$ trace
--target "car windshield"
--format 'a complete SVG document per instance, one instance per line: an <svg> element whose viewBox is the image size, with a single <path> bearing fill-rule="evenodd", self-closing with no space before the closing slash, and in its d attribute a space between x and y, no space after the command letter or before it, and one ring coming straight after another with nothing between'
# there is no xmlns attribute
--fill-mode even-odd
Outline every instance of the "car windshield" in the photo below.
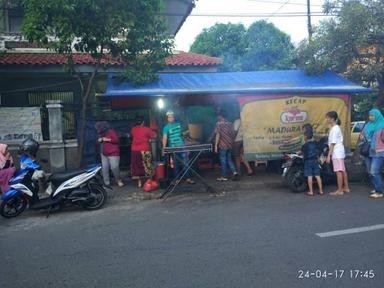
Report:
<svg viewBox="0 0 384 288"><path fill-rule="evenodd" d="M356 123L356 124L353 129L353 133L359 133L363 130L365 123L361 122L362 123Z"/></svg>

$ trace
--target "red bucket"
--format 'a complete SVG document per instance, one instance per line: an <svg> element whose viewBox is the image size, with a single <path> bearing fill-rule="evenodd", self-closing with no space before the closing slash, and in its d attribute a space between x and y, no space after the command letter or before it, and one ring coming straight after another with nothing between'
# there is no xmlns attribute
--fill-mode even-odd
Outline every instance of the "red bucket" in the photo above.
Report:
<svg viewBox="0 0 384 288"><path fill-rule="evenodd" d="M157 181L157 183L160 179L164 179L165 177L165 173L166 171L164 163L160 163L156 166L155 171L155 181Z"/></svg>

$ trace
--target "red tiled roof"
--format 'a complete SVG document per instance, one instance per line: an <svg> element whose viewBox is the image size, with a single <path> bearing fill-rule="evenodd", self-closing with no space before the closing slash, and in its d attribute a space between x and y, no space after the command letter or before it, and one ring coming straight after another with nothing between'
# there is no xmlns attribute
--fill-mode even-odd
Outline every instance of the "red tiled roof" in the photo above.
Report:
<svg viewBox="0 0 384 288"><path fill-rule="evenodd" d="M176 66L205 65L218 65L222 63L222 61L220 58L207 56L205 55L187 52L184 52L180 51L179 54L176 54L167 58L166 60L166 64L172 66Z"/></svg>
<svg viewBox="0 0 384 288"><path fill-rule="evenodd" d="M6 53L0 57L0 65L56 65L65 64L67 60L65 56L61 54L51 53ZM166 58L166 64L170 66L201 66L218 65L222 62L220 58L212 57L199 54L183 52L179 52L178 54ZM96 64L96 60L88 54L73 54L74 63L79 65L84 64ZM102 61L103 64L119 65L121 63L118 59L107 56L105 56Z"/></svg>

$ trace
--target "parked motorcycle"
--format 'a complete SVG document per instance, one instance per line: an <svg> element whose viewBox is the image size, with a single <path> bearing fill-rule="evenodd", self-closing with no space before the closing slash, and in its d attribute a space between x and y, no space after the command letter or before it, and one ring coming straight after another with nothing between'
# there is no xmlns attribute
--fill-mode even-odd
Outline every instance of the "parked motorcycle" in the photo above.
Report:
<svg viewBox="0 0 384 288"><path fill-rule="evenodd" d="M101 169L101 165L99 164L89 168L65 173L54 173L45 181L43 186L47 186L46 192L49 196L41 199L38 194L40 185L44 174L39 163L33 159L39 148L39 143L31 139L27 139L21 144L20 149L21 154L20 161L20 170L16 172L14 176L10 181L10 189L3 194L0 206L0 214L6 218L11 218L19 215L28 207L33 210L48 209L47 218L52 210L60 209L67 204L76 205L88 210L95 210L103 207L107 199L107 194L102 184L100 173Z"/></svg>
<svg viewBox="0 0 384 288"><path fill-rule="evenodd" d="M284 162L282 166L282 175L286 182L289 188L294 192L299 193L307 191L307 180L304 174L304 161L303 156L297 153L292 153L290 154L285 154L283 158ZM322 139L318 142L320 154L319 157L319 164L321 176L323 184L333 183L336 179L336 176L332 168L332 164L329 164L325 161L329 151L329 147L325 144L325 140ZM316 181L316 179L313 180Z"/></svg>

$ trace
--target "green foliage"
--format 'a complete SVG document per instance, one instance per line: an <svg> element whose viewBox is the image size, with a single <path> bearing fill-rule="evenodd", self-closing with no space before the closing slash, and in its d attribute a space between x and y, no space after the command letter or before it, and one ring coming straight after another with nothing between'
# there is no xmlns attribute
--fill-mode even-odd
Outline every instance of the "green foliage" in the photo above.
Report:
<svg viewBox="0 0 384 288"><path fill-rule="evenodd" d="M221 68L222 71L244 71L274 69L286 69L292 67L292 57L294 49L289 36L278 29L271 23L264 21L257 21L247 29L241 24L234 24L230 23L226 24L218 23L211 27L203 30L196 38L190 49L191 52L199 53L223 58L223 64Z"/></svg>
<svg viewBox="0 0 384 288"><path fill-rule="evenodd" d="M244 70L249 71L256 70L287 69L292 68L292 64L294 48L289 36L277 28L271 23L262 20L254 23L249 27L245 36L245 41L247 44L246 52L243 58L242 66Z"/></svg>
<svg viewBox="0 0 384 288"><path fill-rule="evenodd" d="M217 57L220 57L224 59L222 67L221 66L222 71L241 71L241 60L245 52L246 45L245 38L246 28L241 24L234 24L230 23L226 24L218 23L213 26L204 29L196 38L190 49L191 52Z"/></svg>
<svg viewBox="0 0 384 288"><path fill-rule="evenodd" d="M323 21L319 26L315 28L313 36L310 41L306 40L301 43L297 51L297 62L299 66L303 68L310 74L319 74L328 69L344 74L350 79L368 87L372 87L378 90L378 100L379 104L384 104L384 1L374 0L344 0L332 2L328 1L325 6L325 11L337 15L328 21Z"/></svg>
<svg viewBox="0 0 384 288"><path fill-rule="evenodd" d="M352 121L365 121L367 118L368 112L374 107L376 99L376 94L374 93L366 93L362 94L359 94L353 95L352 100L352 116L351 114Z"/></svg>
<svg viewBox="0 0 384 288"><path fill-rule="evenodd" d="M26 15L23 25L23 32L29 40L41 44L46 47L67 55L70 63L74 51L89 54L98 61L107 53L120 58L126 63L126 75L130 81L136 84L141 84L154 79L156 73L164 64L164 58L170 54L174 43L167 32L164 20L158 15L161 9L161 0L155 0L142 1L138 0L116 0L112 1L100 0L22 0Z"/></svg>

